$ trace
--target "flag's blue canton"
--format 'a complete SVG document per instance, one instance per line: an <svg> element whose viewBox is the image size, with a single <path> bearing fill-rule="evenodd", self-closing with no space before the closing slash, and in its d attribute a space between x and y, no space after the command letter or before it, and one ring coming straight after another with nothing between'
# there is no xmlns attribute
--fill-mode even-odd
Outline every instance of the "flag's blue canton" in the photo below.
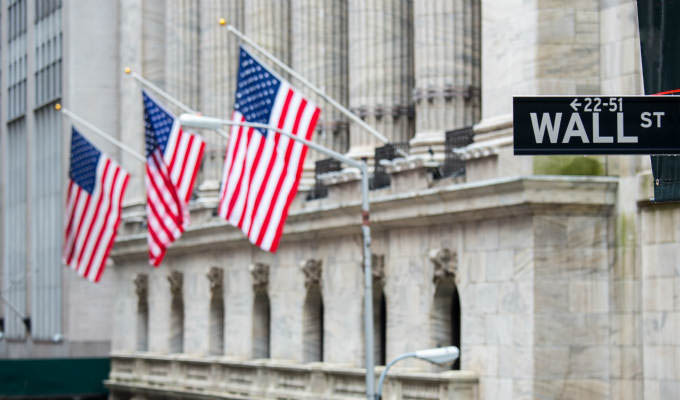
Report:
<svg viewBox="0 0 680 400"><path fill-rule="evenodd" d="M174 117L161 107L142 90L144 106L145 131L146 145L146 152L147 158L159 146L163 155L172 129L174 121Z"/></svg>
<svg viewBox="0 0 680 400"><path fill-rule="evenodd" d="M95 186L97 165L101 154L99 150L88 141L74 128L72 129L71 154L69 176L76 184L89 193L92 194Z"/></svg>
<svg viewBox="0 0 680 400"><path fill-rule="evenodd" d="M246 51L241 46L240 51L238 77L237 87L234 108L244 116L247 122L269 124L269 120L277 93L280 87L281 83L273 74L260 64ZM258 130L266 137L266 132L263 128Z"/></svg>

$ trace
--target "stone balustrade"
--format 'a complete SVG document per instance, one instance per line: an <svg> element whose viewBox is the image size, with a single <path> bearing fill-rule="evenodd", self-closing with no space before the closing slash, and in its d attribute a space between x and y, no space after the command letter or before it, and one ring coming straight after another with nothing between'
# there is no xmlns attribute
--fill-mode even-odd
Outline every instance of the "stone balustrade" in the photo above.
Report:
<svg viewBox="0 0 680 400"><path fill-rule="evenodd" d="M272 399L360 399L365 397L364 370L320 363L300 364L270 360L238 361L217 357L196 357L184 355L113 354L110 378L105 383L111 392L111 399L126 398L126 393L144 394L148 396L172 394L184 398ZM430 399L473 400L478 398L478 375L471 371L449 371L441 373L418 373L400 372L390 373L385 385L383 398L391 400L410 399ZM376 368L376 377L383 370Z"/></svg>

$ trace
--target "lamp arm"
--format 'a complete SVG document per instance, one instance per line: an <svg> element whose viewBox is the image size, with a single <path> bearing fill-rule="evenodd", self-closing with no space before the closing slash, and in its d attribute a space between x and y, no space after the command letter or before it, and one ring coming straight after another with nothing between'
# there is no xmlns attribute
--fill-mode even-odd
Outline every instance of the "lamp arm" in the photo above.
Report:
<svg viewBox="0 0 680 400"><path fill-rule="evenodd" d="M376 392L376 400L380 400L382 397L382 390L384 381L387 375L388 371L393 365L402 360L408 358L416 357L416 352L411 352L409 353L405 353L397 357L388 363L385 368L380 375Z"/></svg>

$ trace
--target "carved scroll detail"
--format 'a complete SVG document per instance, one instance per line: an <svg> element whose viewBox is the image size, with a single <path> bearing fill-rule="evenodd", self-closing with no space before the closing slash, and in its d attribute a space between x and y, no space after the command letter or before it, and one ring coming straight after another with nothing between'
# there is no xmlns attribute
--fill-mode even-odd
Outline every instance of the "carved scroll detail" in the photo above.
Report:
<svg viewBox="0 0 680 400"><path fill-rule="evenodd" d="M305 288L308 289L312 287L321 285L322 269L322 261L317 259L309 259L302 262L300 267L304 275L305 279Z"/></svg>
<svg viewBox="0 0 680 400"><path fill-rule="evenodd" d="M455 285L457 283L458 273L458 262L457 253L451 251L447 248L440 249L434 249L430 251L429 257L434 266L433 282L437 285L441 283L450 283Z"/></svg>
<svg viewBox="0 0 680 400"><path fill-rule="evenodd" d="M182 299L183 275L180 271L172 270L167 278L170 285L170 291L173 298L178 299Z"/></svg>
<svg viewBox="0 0 680 400"><path fill-rule="evenodd" d="M139 308L143 308L147 307L148 301L147 302L148 290L148 276L142 273L138 273L133 280L135 287L135 291L137 296L138 306Z"/></svg>
<svg viewBox="0 0 680 400"><path fill-rule="evenodd" d="M252 279L253 289L256 292L266 292L268 288L269 278L269 265L262 263L256 263L250 265L250 271Z"/></svg>
<svg viewBox="0 0 680 400"><path fill-rule="evenodd" d="M215 298L216 297L221 297L223 293L223 279L224 273L222 268L215 267L211 267L209 271L206 276L209 280L210 284L211 297Z"/></svg>

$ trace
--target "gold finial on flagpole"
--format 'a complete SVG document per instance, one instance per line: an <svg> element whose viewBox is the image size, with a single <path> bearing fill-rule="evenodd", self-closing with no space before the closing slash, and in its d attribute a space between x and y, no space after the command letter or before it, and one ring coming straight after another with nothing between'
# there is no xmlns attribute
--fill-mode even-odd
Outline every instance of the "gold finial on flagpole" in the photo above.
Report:
<svg viewBox="0 0 680 400"><path fill-rule="evenodd" d="M62 107L60 103L56 103L58 104L55 104L55 109L56 111L60 111Z"/></svg>
<svg viewBox="0 0 680 400"><path fill-rule="evenodd" d="M219 24L222 26L226 25L226 21L225 18L220 18L219 20Z"/></svg>
<svg viewBox="0 0 680 400"><path fill-rule="evenodd" d="M124 71L126 74L130 74L131 72L131 71L130 67L125 67Z"/></svg>

